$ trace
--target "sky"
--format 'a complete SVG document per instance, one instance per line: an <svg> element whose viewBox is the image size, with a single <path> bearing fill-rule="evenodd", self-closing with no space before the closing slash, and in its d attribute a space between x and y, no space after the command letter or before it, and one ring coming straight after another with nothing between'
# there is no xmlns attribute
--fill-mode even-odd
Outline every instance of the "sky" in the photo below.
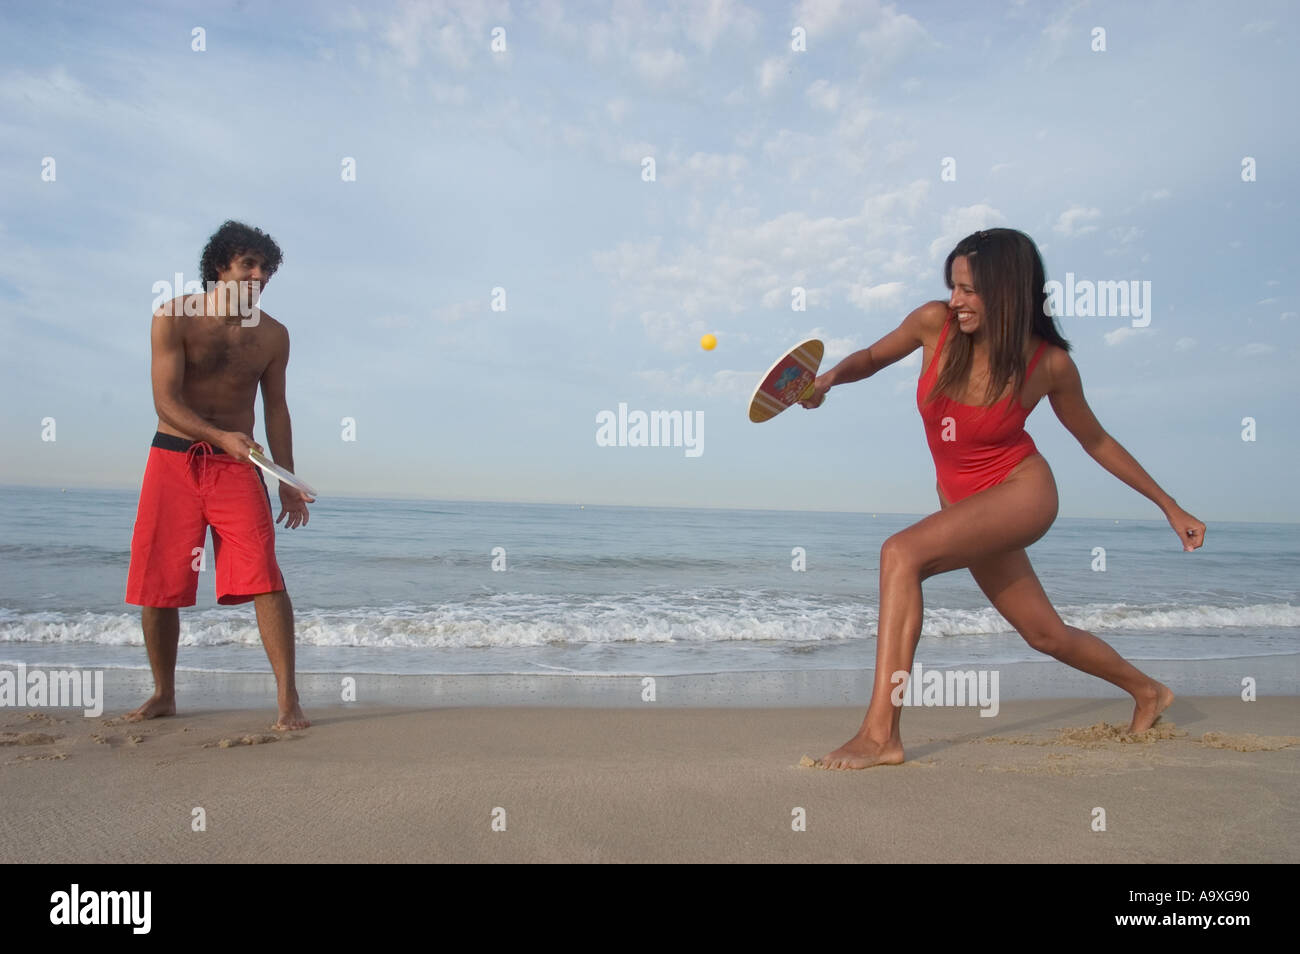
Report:
<svg viewBox="0 0 1300 954"><path fill-rule="evenodd" d="M862 382L834 389L818 411L795 408L760 426L747 421L747 399L765 368L807 336L825 340L829 365L888 334L916 306L947 295L941 265L956 241L980 227L1017 227L1036 241L1052 281L1138 283L1150 313L1060 316L1097 419L1183 507L1203 520L1300 521L1291 481L1300 468L1297 183L1300 13L1292 3L832 2L483 3L0 3L0 484L138 488L156 421L149 381L149 330L155 282L198 278L199 251L223 220L235 218L269 231L285 255L260 304L291 332L288 390L297 470L324 495L903 513L936 510L934 470L914 398L921 351ZM1160 520L1160 510L1090 459L1043 400L1026 426L1056 475L1062 516ZM633 411L678 411L701 424L696 447L601 446L598 418Z"/></svg>

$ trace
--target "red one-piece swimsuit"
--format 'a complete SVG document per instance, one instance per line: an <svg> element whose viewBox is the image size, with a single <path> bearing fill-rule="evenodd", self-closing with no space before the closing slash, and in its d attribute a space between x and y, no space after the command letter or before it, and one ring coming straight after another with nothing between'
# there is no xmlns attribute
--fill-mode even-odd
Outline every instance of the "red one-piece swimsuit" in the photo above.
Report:
<svg viewBox="0 0 1300 954"><path fill-rule="evenodd" d="M918 381L917 402L935 464L939 487L946 499L952 503L1001 483L1016 465L1037 451L1036 446L1024 428L1025 419L1033 409L1021 406L1018 395L1013 393L990 407L965 405L942 395L926 404L926 397L933 385L942 349L954 317L950 316L943 328L930 364ZM1029 361L1025 377L1027 382L1046 345L1044 340ZM1007 409L1006 402L1015 402Z"/></svg>

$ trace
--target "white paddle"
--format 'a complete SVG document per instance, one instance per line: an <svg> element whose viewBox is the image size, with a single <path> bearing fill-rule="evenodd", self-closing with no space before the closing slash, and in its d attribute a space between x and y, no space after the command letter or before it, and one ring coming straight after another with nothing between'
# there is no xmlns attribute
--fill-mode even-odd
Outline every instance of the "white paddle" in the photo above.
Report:
<svg viewBox="0 0 1300 954"><path fill-rule="evenodd" d="M297 476L276 464L254 448L249 450L249 457L251 461L265 472L281 482L285 483L310 497L316 498L317 493L310 485Z"/></svg>

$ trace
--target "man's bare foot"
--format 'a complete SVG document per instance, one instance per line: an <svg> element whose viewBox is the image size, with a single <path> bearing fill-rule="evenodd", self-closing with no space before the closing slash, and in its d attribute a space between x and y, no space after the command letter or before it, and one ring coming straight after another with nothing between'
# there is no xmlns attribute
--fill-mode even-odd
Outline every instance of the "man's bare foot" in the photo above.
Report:
<svg viewBox="0 0 1300 954"><path fill-rule="evenodd" d="M1151 679L1151 687L1135 697L1137 702L1129 729L1129 733L1139 733L1151 728L1163 712L1171 704L1175 697L1174 693L1163 684Z"/></svg>
<svg viewBox="0 0 1300 954"><path fill-rule="evenodd" d="M304 714L298 702L294 701L288 706L281 705L277 721L271 728L276 731L290 731L308 728L311 724Z"/></svg>
<svg viewBox="0 0 1300 954"><path fill-rule="evenodd" d="M124 716L124 720L134 722L142 721L150 719L175 715L176 710L174 696L163 696L156 693L143 705Z"/></svg>
<svg viewBox="0 0 1300 954"><path fill-rule="evenodd" d="M904 751L900 741L878 742L857 735L843 746L824 757L816 763L818 767L829 769L863 769L878 765L896 765L904 762Z"/></svg>

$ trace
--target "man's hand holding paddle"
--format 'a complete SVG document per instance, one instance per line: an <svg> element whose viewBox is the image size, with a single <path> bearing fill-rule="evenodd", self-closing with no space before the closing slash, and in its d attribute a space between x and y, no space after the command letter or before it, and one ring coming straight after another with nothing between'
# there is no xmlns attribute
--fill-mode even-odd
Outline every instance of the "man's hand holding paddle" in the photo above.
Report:
<svg viewBox="0 0 1300 954"><path fill-rule="evenodd" d="M250 458L249 453L250 449L261 450L261 446L254 441L248 435L241 432L224 431L219 438L211 442L217 447L224 451L234 459L249 462Z"/></svg>
<svg viewBox="0 0 1300 954"><path fill-rule="evenodd" d="M281 505L281 511L275 522L279 524L283 519L286 530L307 525L309 518L307 504L315 502L315 493L308 485L296 478L292 473L277 466L266 458L264 449L248 435L241 432L226 431L214 443L235 459L255 464L278 480ZM290 481L301 484L302 490L292 485Z"/></svg>

